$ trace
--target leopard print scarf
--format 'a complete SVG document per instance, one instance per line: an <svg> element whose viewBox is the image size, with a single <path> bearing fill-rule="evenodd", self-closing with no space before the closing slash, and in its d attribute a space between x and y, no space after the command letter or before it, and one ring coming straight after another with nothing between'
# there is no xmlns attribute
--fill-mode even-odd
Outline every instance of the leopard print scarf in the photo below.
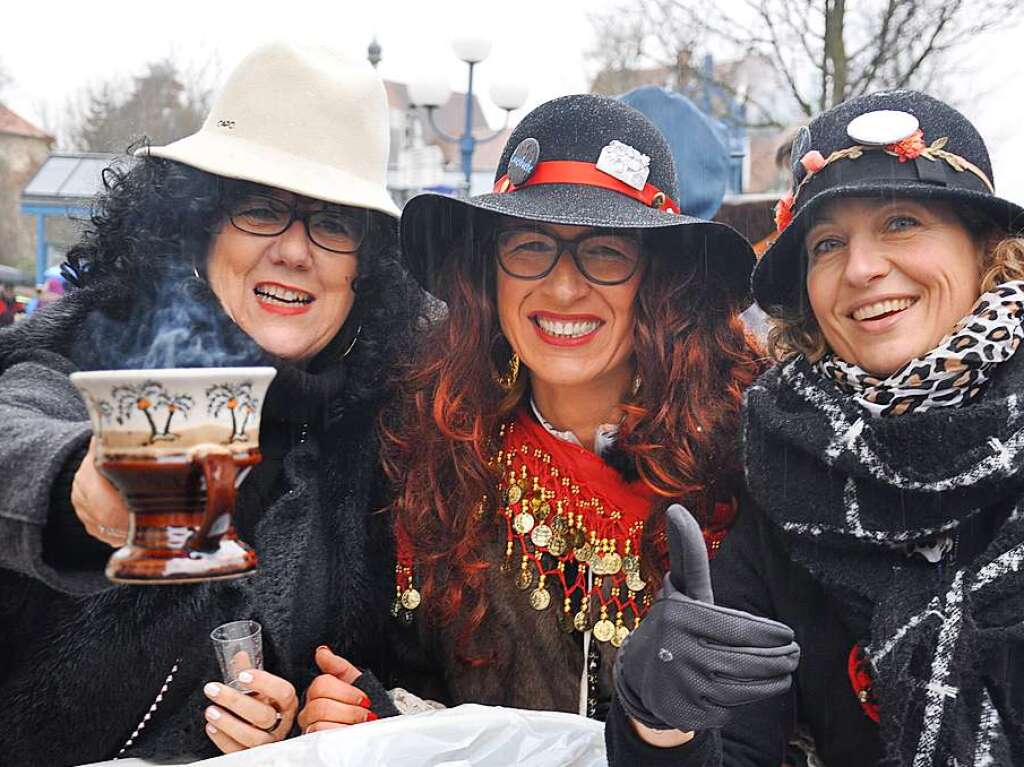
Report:
<svg viewBox="0 0 1024 767"><path fill-rule="evenodd" d="M971 313L957 323L953 331L930 352L909 362L888 377L882 379L832 354L826 355L814 366L819 375L835 381L839 388L875 416L894 416L935 407L959 406L970 402L983 390L995 367L1015 354L1024 336L1024 281L1009 281L980 296Z"/></svg>

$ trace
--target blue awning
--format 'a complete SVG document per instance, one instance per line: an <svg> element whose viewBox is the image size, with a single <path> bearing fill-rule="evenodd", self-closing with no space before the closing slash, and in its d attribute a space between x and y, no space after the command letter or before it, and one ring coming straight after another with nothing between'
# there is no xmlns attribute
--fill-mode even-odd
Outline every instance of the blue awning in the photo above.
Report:
<svg viewBox="0 0 1024 767"><path fill-rule="evenodd" d="M103 191L102 172L119 156L112 154L90 153L56 153L50 155L21 192L21 213L36 216L36 258L35 281L38 286L46 279L47 262L46 218L72 216L87 217L97 194Z"/></svg>

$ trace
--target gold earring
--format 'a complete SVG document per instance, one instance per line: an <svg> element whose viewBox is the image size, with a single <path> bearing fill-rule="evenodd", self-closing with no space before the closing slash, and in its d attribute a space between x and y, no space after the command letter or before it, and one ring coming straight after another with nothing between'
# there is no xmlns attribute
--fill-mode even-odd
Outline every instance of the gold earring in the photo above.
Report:
<svg viewBox="0 0 1024 767"><path fill-rule="evenodd" d="M634 375L631 382L630 397L635 398L642 385L642 378L638 370Z"/></svg>
<svg viewBox="0 0 1024 767"><path fill-rule="evenodd" d="M503 375L498 376L497 381L499 386L506 391L510 391L515 385L518 379L520 368L520 357L514 352L509 360L507 372Z"/></svg>

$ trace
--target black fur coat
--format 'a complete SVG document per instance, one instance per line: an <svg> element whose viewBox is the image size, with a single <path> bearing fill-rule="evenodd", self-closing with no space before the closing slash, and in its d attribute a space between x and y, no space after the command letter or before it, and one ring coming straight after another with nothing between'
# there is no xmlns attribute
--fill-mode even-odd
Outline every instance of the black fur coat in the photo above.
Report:
<svg viewBox="0 0 1024 767"><path fill-rule="evenodd" d="M372 511L380 505L374 415L379 402L347 403L344 396L331 396L331 406L302 408L313 392L328 393L345 385L341 354L328 348L316 374L295 369L280 372L267 399L260 440L265 459L240 486L236 519L241 535L259 552L260 570L248 578L190 586L136 587L110 585L101 574L109 549L84 535L74 519L68 496L70 479L87 446L90 431L84 406L66 376L95 360L86 331L90 312L100 309L116 317L133 298L123 290L110 285L79 289L33 318L0 333L0 698L4 705L0 752L9 765L59 767L115 757L151 706L175 663L178 667L152 717L124 755L163 760L207 757L219 753L204 733L202 684L219 678L208 632L225 621L252 618L262 623L266 669L290 680L301 692L314 675L313 650L324 642L359 665L374 667L378 661L376 644L390 599L392 554L385 519ZM358 364L358 346L345 363Z"/></svg>

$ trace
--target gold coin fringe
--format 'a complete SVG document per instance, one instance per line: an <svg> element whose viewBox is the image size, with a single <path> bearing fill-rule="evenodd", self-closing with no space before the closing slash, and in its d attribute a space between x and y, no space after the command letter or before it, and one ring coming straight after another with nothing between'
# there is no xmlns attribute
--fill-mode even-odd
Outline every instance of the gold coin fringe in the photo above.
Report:
<svg viewBox="0 0 1024 767"><path fill-rule="evenodd" d="M500 450L494 464L502 470L498 516L503 521L506 548L502 570L511 574L518 589L527 593L530 606L541 612L558 602L557 625L566 633L592 631L595 639L618 647L638 624L651 602L650 591L640 572L639 552L644 520L625 520L620 510L608 507L603 499L590 495L575 479L553 464L551 456L542 450L523 443L513 450ZM503 428L502 437L516 429L514 423Z"/></svg>
<svg viewBox="0 0 1024 767"><path fill-rule="evenodd" d="M651 590L641 574L639 550L645 521L624 519L621 511L610 507L604 499L588 494L585 487L553 463L550 454L524 443L513 449L501 449L491 463L503 473L499 488L498 520L505 539L505 556L500 570L509 573L518 589L527 593L528 604L536 611L546 611L556 602L558 626L566 633L592 631L595 639L619 647L639 623L652 601ZM391 614L404 623L411 623L422 596L415 586L411 558L400 555L396 570L396 593ZM502 442L515 431L515 423L501 427Z"/></svg>

